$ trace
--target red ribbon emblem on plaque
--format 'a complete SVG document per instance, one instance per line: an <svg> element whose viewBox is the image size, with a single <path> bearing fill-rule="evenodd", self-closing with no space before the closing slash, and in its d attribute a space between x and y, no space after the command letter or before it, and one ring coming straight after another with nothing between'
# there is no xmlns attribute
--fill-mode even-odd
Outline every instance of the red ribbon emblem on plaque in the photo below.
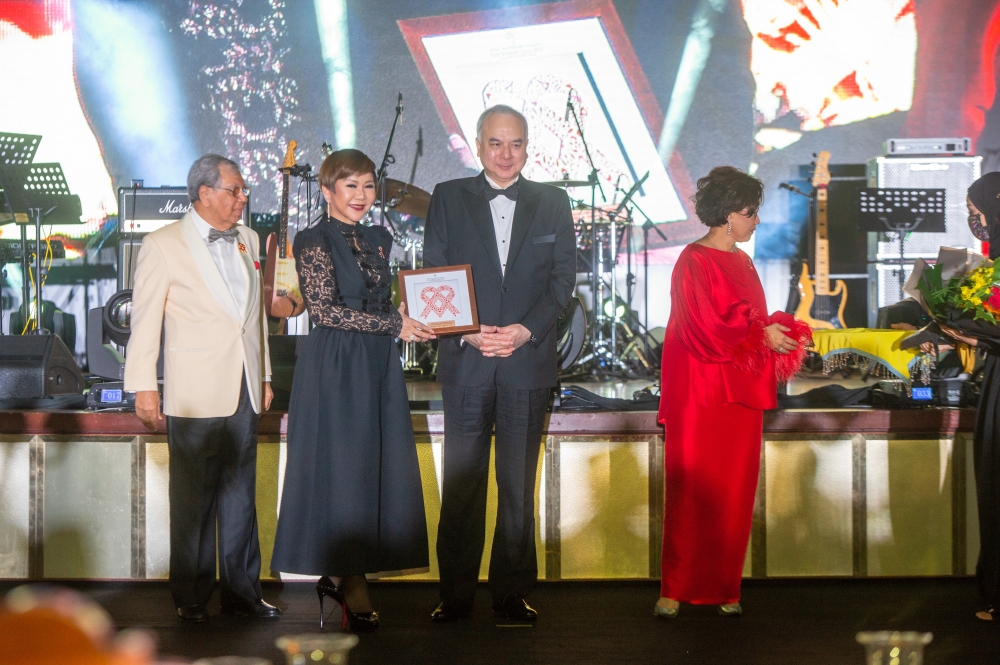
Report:
<svg viewBox="0 0 1000 665"><path fill-rule="evenodd" d="M460 315L459 310L451 303L456 294L452 287L446 285L438 287L428 286L423 288L420 293L420 299L427 305L420 314L420 318L425 318L432 310L439 319L447 311L455 315Z"/></svg>

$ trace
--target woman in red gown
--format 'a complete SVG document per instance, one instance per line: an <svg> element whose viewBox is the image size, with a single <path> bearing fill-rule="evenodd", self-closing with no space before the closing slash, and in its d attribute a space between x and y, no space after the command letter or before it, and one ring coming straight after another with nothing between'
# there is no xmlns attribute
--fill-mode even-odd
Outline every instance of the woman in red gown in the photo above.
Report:
<svg viewBox="0 0 1000 665"><path fill-rule="evenodd" d="M749 537L759 469L763 410L776 408L777 382L797 372L810 337L809 327L783 312L768 316L764 293L750 257L735 246L750 239L759 221L757 211L763 196L762 182L732 167L717 167L698 181L694 201L699 219L709 227L707 235L683 249L674 268L671 289L671 312L664 340L659 421L665 425L665 501L662 556L661 596L654 609L657 617L676 617L680 602L718 606L722 615L738 616L742 570Z"/></svg>

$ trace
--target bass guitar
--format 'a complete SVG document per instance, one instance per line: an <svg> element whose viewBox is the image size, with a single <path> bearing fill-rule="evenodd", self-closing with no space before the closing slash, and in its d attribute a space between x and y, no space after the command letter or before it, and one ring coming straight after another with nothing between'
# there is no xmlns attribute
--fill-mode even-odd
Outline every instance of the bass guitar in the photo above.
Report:
<svg viewBox="0 0 1000 665"><path fill-rule="evenodd" d="M828 193L828 188L831 178L829 170L830 153L822 150L817 157L812 183L816 196L815 276L811 280L808 262L803 263L798 285L800 301L795 313L795 317L805 322L812 328L846 328L843 316L847 299L847 286L843 280L837 280L835 288L831 290L829 272Z"/></svg>
<svg viewBox="0 0 1000 665"><path fill-rule="evenodd" d="M288 237L288 205L290 172L295 166L295 154L296 143L293 139L288 145L282 169L282 188L279 227L277 233L271 233L266 240L266 250L267 254L264 278L264 291L265 309L269 316L282 319L297 316L305 310L305 304L299 286L295 263Z"/></svg>

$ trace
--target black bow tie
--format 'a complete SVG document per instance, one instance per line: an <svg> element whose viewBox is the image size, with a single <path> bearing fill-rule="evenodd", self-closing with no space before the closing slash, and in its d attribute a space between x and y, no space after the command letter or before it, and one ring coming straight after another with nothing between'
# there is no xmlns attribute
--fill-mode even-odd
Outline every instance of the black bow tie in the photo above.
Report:
<svg viewBox="0 0 1000 665"><path fill-rule="evenodd" d="M517 198L519 180L515 182L504 189L496 189L487 183L485 194L487 201L491 201L495 198L502 195L515 202Z"/></svg>

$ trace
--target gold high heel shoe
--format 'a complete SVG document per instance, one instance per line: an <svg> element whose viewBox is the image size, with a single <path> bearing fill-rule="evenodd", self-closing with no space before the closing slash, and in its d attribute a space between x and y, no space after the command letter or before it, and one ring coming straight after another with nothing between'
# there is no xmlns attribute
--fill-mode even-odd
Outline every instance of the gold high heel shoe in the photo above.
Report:
<svg viewBox="0 0 1000 665"><path fill-rule="evenodd" d="M729 617L738 617L742 615L743 611L740 603L738 602L721 605L718 608L718 612L720 616Z"/></svg>

